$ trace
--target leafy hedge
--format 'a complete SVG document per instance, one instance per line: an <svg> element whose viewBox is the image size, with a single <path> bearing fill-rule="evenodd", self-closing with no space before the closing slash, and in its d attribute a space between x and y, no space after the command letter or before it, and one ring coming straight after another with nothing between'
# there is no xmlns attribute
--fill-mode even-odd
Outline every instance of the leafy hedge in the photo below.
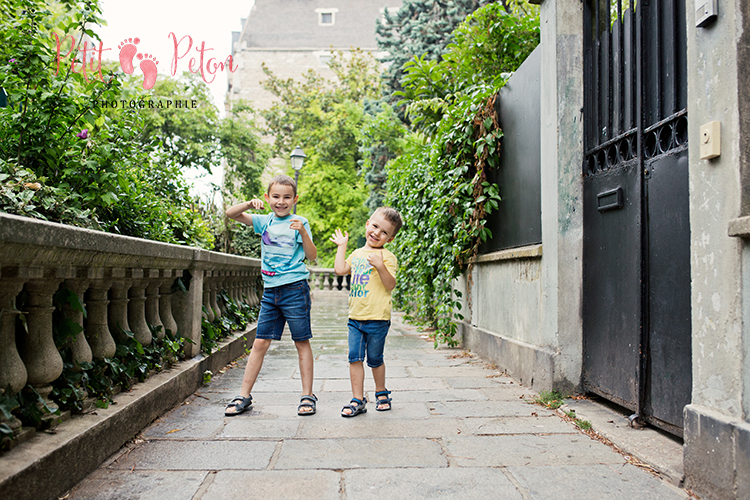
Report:
<svg viewBox="0 0 750 500"><path fill-rule="evenodd" d="M511 71L515 70L539 43L539 18L535 15L517 16L510 14L497 2L481 8L466 19L453 34L454 41L439 62L418 56L404 66L405 74L401 82L404 90L395 94L402 98L413 131L423 139L423 143L411 152L400 156L388 163L388 193L386 201L401 212L406 222L394 243L401 267L395 298L397 304L417 320L434 329L434 343L456 344L457 321L463 319L459 291L453 289L454 282L472 263L481 242L493 236L485 224L485 215L498 207L500 201L498 186L487 182L486 169L498 168L502 134L494 106L496 96Z"/></svg>

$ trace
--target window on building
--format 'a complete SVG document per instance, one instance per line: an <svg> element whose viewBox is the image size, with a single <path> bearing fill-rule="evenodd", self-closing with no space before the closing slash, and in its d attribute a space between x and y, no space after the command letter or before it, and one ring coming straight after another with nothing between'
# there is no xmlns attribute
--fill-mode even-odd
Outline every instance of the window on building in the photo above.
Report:
<svg viewBox="0 0 750 500"><path fill-rule="evenodd" d="M335 15L338 9L334 8L319 8L315 10L318 15L319 25L324 26L331 26L335 24Z"/></svg>
<svg viewBox="0 0 750 500"><path fill-rule="evenodd" d="M328 67L329 64L332 58L332 55L328 54L324 55L320 55L319 58L319 62L321 67Z"/></svg>

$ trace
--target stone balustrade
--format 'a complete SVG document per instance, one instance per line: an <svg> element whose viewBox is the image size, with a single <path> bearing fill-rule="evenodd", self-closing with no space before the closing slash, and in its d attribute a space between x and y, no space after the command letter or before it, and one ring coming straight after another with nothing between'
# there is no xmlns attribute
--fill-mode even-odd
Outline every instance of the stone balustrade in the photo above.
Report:
<svg viewBox="0 0 750 500"><path fill-rule="evenodd" d="M82 326L83 331L69 342L76 364L113 356L117 343L125 340L124 330L131 331L142 345L152 343L152 327L159 327L156 334L161 337L167 331L193 341L185 343L185 353L189 358L198 355L201 349L201 316L212 321L223 314L223 305L216 299L222 290L232 299L254 305L258 304L261 285L259 260L78 228L0 213L0 387L15 394L29 383L45 400L51 391L51 384L63 371L63 362L53 339L53 296L62 286L74 292L85 306L86 315L69 308L68 317ZM16 319L20 314L25 318L26 332L18 328ZM4 422L0 420L15 429L20 426L20 422Z"/></svg>
<svg viewBox="0 0 750 500"><path fill-rule="evenodd" d="M308 267L310 274L308 281L311 289L336 290L350 290L350 275L344 276L337 276L332 268L318 268Z"/></svg>

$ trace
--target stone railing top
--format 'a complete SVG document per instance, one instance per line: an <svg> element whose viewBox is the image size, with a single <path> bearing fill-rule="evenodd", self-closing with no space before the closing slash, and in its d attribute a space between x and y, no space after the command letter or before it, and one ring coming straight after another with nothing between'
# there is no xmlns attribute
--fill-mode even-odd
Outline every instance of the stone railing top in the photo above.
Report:
<svg viewBox="0 0 750 500"><path fill-rule="evenodd" d="M70 266L132 267L157 268L197 268L211 270L229 266L255 268L260 267L260 260L210 251L193 247L165 243L70 226L26 217L0 213L0 266L37 266L59 264Z"/></svg>

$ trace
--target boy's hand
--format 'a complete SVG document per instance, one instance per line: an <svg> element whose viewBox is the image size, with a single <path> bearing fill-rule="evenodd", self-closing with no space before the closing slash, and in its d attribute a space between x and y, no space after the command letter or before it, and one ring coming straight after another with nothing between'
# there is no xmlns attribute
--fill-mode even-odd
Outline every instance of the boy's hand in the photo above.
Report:
<svg viewBox="0 0 750 500"><path fill-rule="evenodd" d="M249 209L260 210L264 208L264 202L261 200L256 198L251 200L247 202L249 207Z"/></svg>
<svg viewBox="0 0 750 500"><path fill-rule="evenodd" d="M368 263L372 266L376 268L382 268L384 265L382 250L378 251L380 252L375 252L371 254L367 257Z"/></svg>
<svg viewBox="0 0 750 500"><path fill-rule="evenodd" d="M304 227L303 223L300 220L296 219L292 219L291 221L290 228L299 232L303 231Z"/></svg>
<svg viewBox="0 0 750 500"><path fill-rule="evenodd" d="M346 246L348 242L349 235L346 231L342 234L341 229L337 229L329 240L338 246Z"/></svg>

